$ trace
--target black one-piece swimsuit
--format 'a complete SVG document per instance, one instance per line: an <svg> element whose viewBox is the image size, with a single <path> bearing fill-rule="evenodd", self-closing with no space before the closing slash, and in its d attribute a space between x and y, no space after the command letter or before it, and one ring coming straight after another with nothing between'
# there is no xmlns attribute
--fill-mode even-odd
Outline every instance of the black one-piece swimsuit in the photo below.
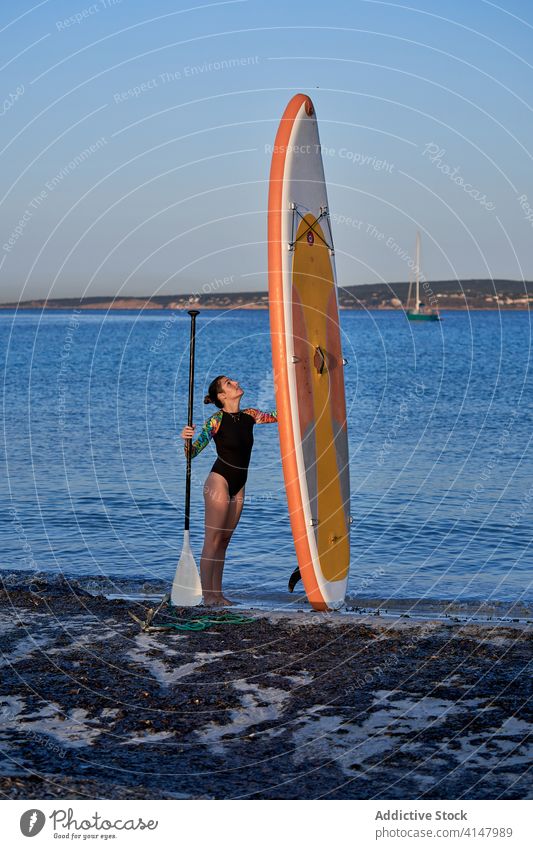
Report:
<svg viewBox="0 0 533 849"><path fill-rule="evenodd" d="M222 418L219 428L213 436L216 445L218 457L211 470L221 475L227 480L230 498L238 493L246 483L253 442L253 429L255 421L252 416L244 412L233 414L222 411Z"/></svg>

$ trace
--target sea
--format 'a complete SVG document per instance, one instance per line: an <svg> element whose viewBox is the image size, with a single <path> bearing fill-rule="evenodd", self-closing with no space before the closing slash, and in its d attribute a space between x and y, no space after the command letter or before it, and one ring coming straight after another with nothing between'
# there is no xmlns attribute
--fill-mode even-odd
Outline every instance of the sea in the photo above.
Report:
<svg viewBox="0 0 533 849"><path fill-rule="evenodd" d="M446 610L526 611L532 608L533 504L531 316L528 311L448 311L440 323L409 322L402 311L341 311L348 416L351 492L351 561L348 602L373 609L412 608L424 604ZM2 362L1 572L5 576L63 576L99 593L136 596L164 591L172 581L183 541L185 462L180 433L187 420L190 318L185 311L57 310L0 310L0 347ZM293 603L285 585L296 564L281 467L277 425L257 425L243 513L228 550L224 576L225 592L239 602L281 607ZM197 320L194 420L198 430L212 409L201 402L212 377L223 373L238 380L245 390L241 406L275 407L267 310L203 310ZM216 456L212 442L192 463L191 543L198 562L203 540L203 483Z"/></svg>

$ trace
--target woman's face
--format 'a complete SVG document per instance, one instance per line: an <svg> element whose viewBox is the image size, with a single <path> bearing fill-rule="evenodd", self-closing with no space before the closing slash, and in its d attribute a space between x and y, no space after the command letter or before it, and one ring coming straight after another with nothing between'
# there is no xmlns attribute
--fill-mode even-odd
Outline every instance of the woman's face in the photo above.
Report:
<svg viewBox="0 0 533 849"><path fill-rule="evenodd" d="M239 385L238 381L225 376L225 377L221 379L219 384L220 388L219 393L219 398L223 403L240 398L244 394L244 390Z"/></svg>

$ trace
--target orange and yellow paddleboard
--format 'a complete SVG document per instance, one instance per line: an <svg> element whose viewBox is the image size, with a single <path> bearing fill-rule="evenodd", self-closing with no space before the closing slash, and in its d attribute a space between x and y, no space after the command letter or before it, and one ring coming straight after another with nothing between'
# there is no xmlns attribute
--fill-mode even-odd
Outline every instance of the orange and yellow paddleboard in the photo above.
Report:
<svg viewBox="0 0 533 849"><path fill-rule="evenodd" d="M298 563L306 593L313 608L323 610L339 608L344 603L350 560L349 533L349 464L344 379L333 245L317 121L312 101L307 95L297 94L289 103L282 117L274 145L270 178L268 225L269 263L269 302L273 360L282 462L291 524Z"/></svg>

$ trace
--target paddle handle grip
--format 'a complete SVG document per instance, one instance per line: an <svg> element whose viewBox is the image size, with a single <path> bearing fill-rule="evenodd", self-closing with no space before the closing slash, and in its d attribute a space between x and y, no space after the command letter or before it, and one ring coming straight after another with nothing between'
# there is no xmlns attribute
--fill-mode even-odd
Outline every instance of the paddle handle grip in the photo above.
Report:
<svg viewBox="0 0 533 849"><path fill-rule="evenodd" d="M188 400L188 410L187 423L189 427L193 424L194 381L195 353L195 344L196 318L199 314L199 310L189 310L188 313L191 318L190 333L190 343ZM184 530L189 532L190 518L191 473L191 466L192 460L191 455L192 439L187 440L188 448L186 458L186 475L185 498L185 511Z"/></svg>

